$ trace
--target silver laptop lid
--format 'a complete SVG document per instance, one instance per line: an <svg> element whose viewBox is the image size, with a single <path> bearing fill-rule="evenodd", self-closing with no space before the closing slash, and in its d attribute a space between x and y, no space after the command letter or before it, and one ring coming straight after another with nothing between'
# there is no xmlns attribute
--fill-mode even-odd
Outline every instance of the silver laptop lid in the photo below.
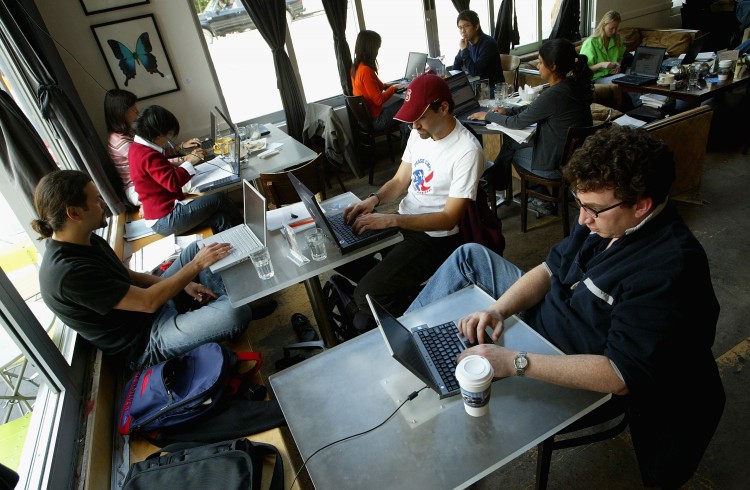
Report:
<svg viewBox="0 0 750 490"><path fill-rule="evenodd" d="M428 55L425 53L413 52L409 52L408 60L404 78L408 80L416 74L419 75L423 74L425 72L425 68Z"/></svg>
<svg viewBox="0 0 750 490"><path fill-rule="evenodd" d="M243 178L243 189L244 215L245 223L261 242L265 246L267 246L266 198L249 182Z"/></svg>

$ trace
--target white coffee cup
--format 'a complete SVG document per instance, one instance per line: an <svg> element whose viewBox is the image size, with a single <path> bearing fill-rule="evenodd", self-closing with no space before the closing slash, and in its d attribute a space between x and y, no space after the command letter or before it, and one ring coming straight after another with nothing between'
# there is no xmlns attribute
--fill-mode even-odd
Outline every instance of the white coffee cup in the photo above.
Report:
<svg viewBox="0 0 750 490"><path fill-rule="evenodd" d="M675 81L674 75L669 73L662 73L664 74L660 74L658 81L659 85L668 85Z"/></svg>
<svg viewBox="0 0 750 490"><path fill-rule="evenodd" d="M485 415L489 412L489 404L491 393L491 385L494 374L494 371L489 361L484 357L477 355L471 355L461 360L456 368L455 375L460 387L465 409L469 415L477 417Z"/></svg>

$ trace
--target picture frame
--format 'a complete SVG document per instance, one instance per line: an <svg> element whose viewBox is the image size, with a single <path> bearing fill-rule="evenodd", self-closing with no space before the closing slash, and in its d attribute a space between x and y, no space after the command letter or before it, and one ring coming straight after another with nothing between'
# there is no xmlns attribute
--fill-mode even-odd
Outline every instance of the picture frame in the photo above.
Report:
<svg viewBox="0 0 750 490"><path fill-rule="evenodd" d="M116 88L130 91L136 94L140 100L180 90L153 14L147 14L139 16L90 26Z"/></svg>
<svg viewBox="0 0 750 490"><path fill-rule="evenodd" d="M79 0L86 16L101 13L126 8L138 5L150 4L150 0Z"/></svg>

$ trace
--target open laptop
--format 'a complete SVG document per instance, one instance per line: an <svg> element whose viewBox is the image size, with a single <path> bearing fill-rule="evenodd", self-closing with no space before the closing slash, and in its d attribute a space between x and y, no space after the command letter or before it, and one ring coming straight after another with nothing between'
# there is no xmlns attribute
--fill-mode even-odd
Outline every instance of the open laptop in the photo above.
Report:
<svg viewBox="0 0 750 490"><path fill-rule="evenodd" d="M661 48L645 46L640 46L636 48L632 66L629 74L613 79L612 83L623 85L640 86L656 82L661 69L662 63L666 52L665 48Z"/></svg>
<svg viewBox="0 0 750 490"><path fill-rule="evenodd" d="M222 160L229 163L232 175L213 180L199 185L195 188L200 192L205 192L216 189L239 183L241 179L240 176L240 138L235 137L233 143L235 145L234 152L234 158L225 157L216 157L211 160L206 161L203 165L217 165ZM214 107L210 113L210 140L216 141L218 137L218 125L221 119L230 128L234 135L238 135L239 131L237 127L218 107Z"/></svg>
<svg viewBox="0 0 750 490"><path fill-rule="evenodd" d="M710 34L709 32L705 34L695 38L682 58L677 57L664 60L662 64L662 71L668 70L674 66L681 64L685 66L689 65L694 62L701 51Z"/></svg>
<svg viewBox="0 0 750 490"><path fill-rule="evenodd" d="M447 78L446 81L450 89L454 103L455 103L454 116L463 123L478 125L486 125L487 121L473 120L468 119L468 116L474 113L485 110L477 101L473 88L466 73L462 71Z"/></svg>
<svg viewBox="0 0 750 490"><path fill-rule="evenodd" d="M314 194L296 177L290 172L288 176L299 196L318 227L322 229L324 233L339 249L342 255L349 253L391 236L399 232L398 228L389 228L381 230L367 231L359 235L354 232L350 225L346 224L341 213L328 216L324 214Z"/></svg>
<svg viewBox="0 0 750 490"><path fill-rule="evenodd" d="M391 84L402 83L409 83L409 82L415 74L422 74L425 72L425 68L428 56L426 53L413 52L409 52L406 68L403 78L390 82ZM405 88L397 90L397 94L406 90Z"/></svg>
<svg viewBox="0 0 750 490"><path fill-rule="evenodd" d="M453 321L430 327L423 325L410 329L401 323L381 305L367 294L366 298L387 346L390 355L437 393L441 399L459 394L460 388L455 377L456 357L468 347L459 337L457 326Z"/></svg>
<svg viewBox="0 0 750 490"><path fill-rule="evenodd" d="M211 236L201 241L201 245L207 245L213 243L228 243L232 245L231 253L208 267L213 274L219 272L249 259L252 252L266 246L267 241L266 214L266 198L246 180L243 180L243 198L245 223Z"/></svg>
<svg viewBox="0 0 750 490"><path fill-rule="evenodd" d="M446 67L440 58L436 58L428 57L426 61L428 68L438 75L443 73L447 73Z"/></svg>

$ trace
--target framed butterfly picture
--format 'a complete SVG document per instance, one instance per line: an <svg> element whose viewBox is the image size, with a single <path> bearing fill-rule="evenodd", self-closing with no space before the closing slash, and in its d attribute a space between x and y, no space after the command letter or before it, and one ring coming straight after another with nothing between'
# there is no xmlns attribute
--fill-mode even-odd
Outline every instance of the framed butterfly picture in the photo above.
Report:
<svg viewBox="0 0 750 490"><path fill-rule="evenodd" d="M177 81L173 73L172 66L165 49L153 14L145 15L91 26L92 30L108 69L117 88L131 91L137 95L140 100L180 90Z"/></svg>

